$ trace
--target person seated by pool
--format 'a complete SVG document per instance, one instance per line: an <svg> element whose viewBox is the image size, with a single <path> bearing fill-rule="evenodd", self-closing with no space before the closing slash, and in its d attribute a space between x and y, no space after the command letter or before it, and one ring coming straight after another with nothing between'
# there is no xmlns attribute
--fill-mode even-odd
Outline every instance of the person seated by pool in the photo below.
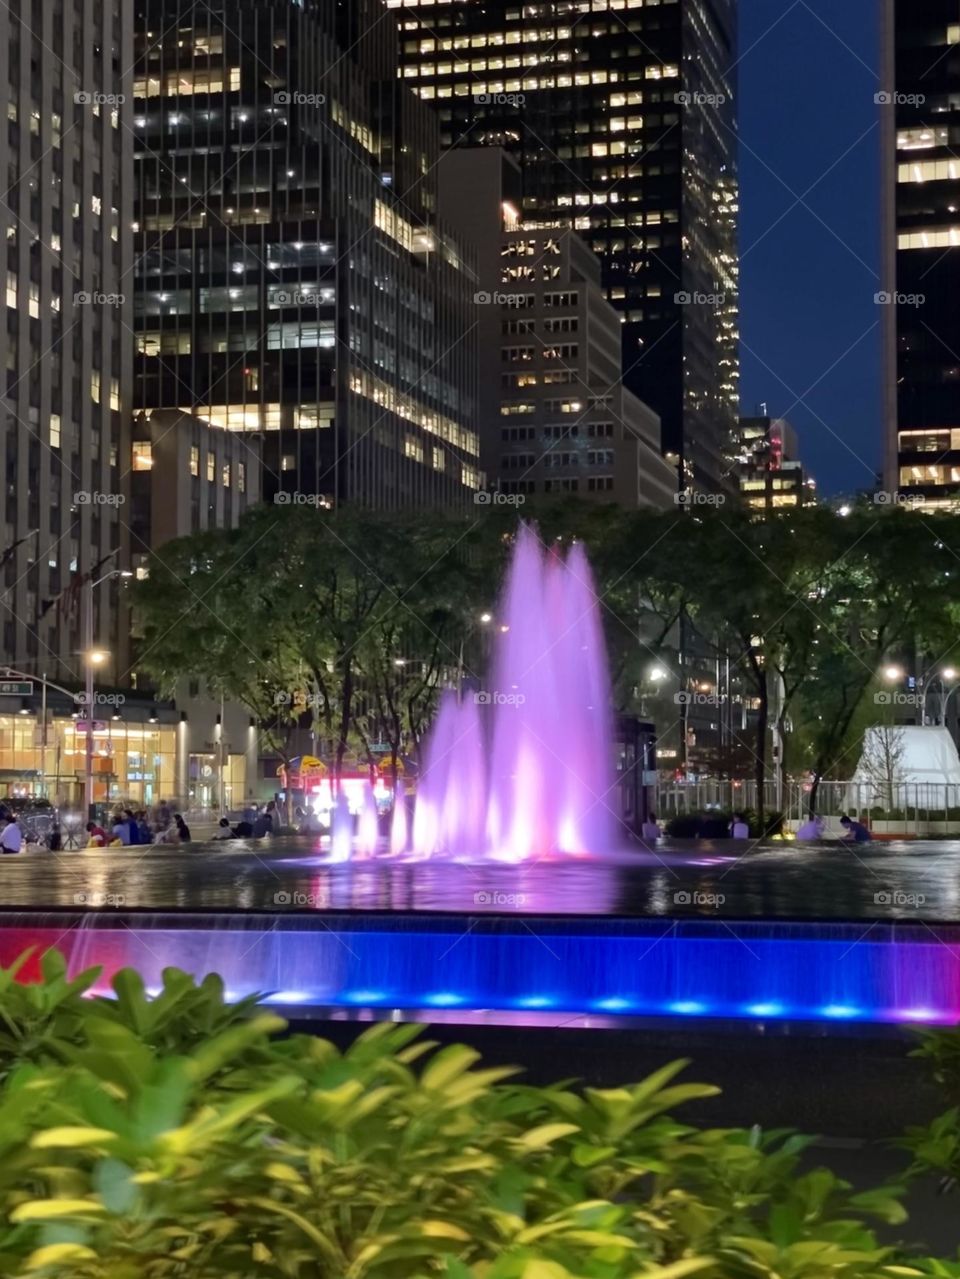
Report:
<svg viewBox="0 0 960 1279"><path fill-rule="evenodd" d="M107 837L106 832L103 828L92 821L88 821L85 827L88 837L87 848L105 847L107 841Z"/></svg>
<svg viewBox="0 0 960 1279"><path fill-rule="evenodd" d="M273 828L273 817L268 805L264 811L258 814L252 828L252 836L255 838L262 838L268 834L272 834Z"/></svg>
<svg viewBox="0 0 960 1279"><path fill-rule="evenodd" d="M862 843L871 842L871 834L867 827L862 823L851 818L847 815L843 815L840 819L840 824L846 829L847 834L846 838L848 842Z"/></svg>
<svg viewBox="0 0 960 1279"><path fill-rule="evenodd" d="M750 832L749 827L743 815L739 813L735 813L730 824L729 833L731 838L745 840L750 838Z"/></svg>
<svg viewBox="0 0 960 1279"><path fill-rule="evenodd" d="M648 842L653 843L657 841L662 835L655 813L650 813L643 822L641 828L641 834L643 839Z"/></svg>
<svg viewBox="0 0 960 1279"><path fill-rule="evenodd" d="M221 817L218 824L218 829L212 838L219 840L233 839L237 837L234 831L231 827L229 821L226 817Z"/></svg>
<svg viewBox="0 0 960 1279"><path fill-rule="evenodd" d="M813 813L809 813L807 820L798 827L796 834L796 840L818 840L823 837L824 827L824 820Z"/></svg>

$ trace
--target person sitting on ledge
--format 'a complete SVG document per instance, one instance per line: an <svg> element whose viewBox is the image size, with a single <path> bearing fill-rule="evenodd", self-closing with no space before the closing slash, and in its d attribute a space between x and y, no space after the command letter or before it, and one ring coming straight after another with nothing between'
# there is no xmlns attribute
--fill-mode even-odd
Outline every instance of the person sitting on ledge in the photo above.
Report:
<svg viewBox="0 0 960 1279"><path fill-rule="evenodd" d="M735 813L730 824L730 837L734 839L746 840L750 838L750 832L749 827L742 814Z"/></svg>
<svg viewBox="0 0 960 1279"><path fill-rule="evenodd" d="M806 821L799 826L796 833L796 840L818 840L822 838L824 829L824 822L822 818L811 812Z"/></svg>
<svg viewBox="0 0 960 1279"><path fill-rule="evenodd" d="M91 821L87 823L85 828L88 835L88 848L104 847L107 842L106 832L102 827Z"/></svg>
<svg viewBox="0 0 960 1279"><path fill-rule="evenodd" d="M848 842L862 843L871 842L871 836L870 832L864 824L845 815L840 818L840 823L847 831L847 837Z"/></svg>
<svg viewBox="0 0 960 1279"><path fill-rule="evenodd" d="M8 813L5 819L5 825L0 835L0 854L17 854L21 851L23 840L21 829L12 813Z"/></svg>
<svg viewBox="0 0 960 1279"><path fill-rule="evenodd" d="M236 838L235 833L226 817L223 817L219 820L217 833L212 837L216 840L223 840Z"/></svg>
<svg viewBox="0 0 960 1279"><path fill-rule="evenodd" d="M643 822L641 828L641 835L644 840L649 843L654 843L661 837L662 833L654 813L650 813Z"/></svg>

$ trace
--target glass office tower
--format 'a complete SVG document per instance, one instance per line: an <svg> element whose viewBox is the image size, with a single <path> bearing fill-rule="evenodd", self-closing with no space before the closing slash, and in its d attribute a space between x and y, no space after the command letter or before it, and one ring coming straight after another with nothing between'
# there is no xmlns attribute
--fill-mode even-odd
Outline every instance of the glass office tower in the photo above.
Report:
<svg viewBox="0 0 960 1279"><path fill-rule="evenodd" d="M888 392L888 486L921 505L955 509L960 503L960 162L960 10L955 0L927 0L922 6L907 0L890 0L885 15L887 81L879 97L885 129L887 172L888 276L881 296L887 332Z"/></svg>
<svg viewBox="0 0 960 1279"><path fill-rule="evenodd" d="M523 168L523 223L535 229L567 225L579 231L601 259L603 289L622 317L622 366L625 385L661 416L663 451L678 462L678 483L717 488L732 485L729 457L738 415L737 203L735 95L736 29L734 0L551 0L525 4L507 0L384 0L399 15L403 80L439 111L444 146L494 144L513 152Z"/></svg>
<svg viewBox="0 0 960 1279"><path fill-rule="evenodd" d="M266 500L296 493L330 506L348 500L384 507L463 505L480 483L476 427L476 355L471 300L475 285L468 258L438 223L432 170L439 152L439 129L431 111L397 80L396 34L377 0L229 0L138 0L134 100L136 147L136 407L143 413L172 408L217 428L244 433Z"/></svg>

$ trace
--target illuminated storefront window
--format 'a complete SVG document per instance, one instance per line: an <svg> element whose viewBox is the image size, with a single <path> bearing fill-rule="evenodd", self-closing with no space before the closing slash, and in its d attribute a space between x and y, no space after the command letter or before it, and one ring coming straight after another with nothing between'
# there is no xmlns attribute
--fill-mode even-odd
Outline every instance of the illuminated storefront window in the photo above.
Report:
<svg viewBox="0 0 960 1279"><path fill-rule="evenodd" d="M44 753L38 720L31 716L0 716L0 794L44 792L68 805L80 802L84 785L86 742L84 720L56 717L50 724ZM94 720L94 786L96 802L125 800L146 807L176 793L175 752L175 727L157 724L135 724L112 720L107 712L106 718Z"/></svg>

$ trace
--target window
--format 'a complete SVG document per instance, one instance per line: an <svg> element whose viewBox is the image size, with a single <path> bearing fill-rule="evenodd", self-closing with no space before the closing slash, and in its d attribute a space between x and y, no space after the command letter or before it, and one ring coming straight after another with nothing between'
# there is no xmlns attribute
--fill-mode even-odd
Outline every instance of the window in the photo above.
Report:
<svg viewBox="0 0 960 1279"><path fill-rule="evenodd" d="M246 468L244 462L237 462L237 486L239 494L245 493L246 489L245 479L246 475Z"/></svg>
<svg viewBox="0 0 960 1279"><path fill-rule="evenodd" d="M223 464L221 470L221 481L224 488L229 488L231 483L231 467L229 461L228 463Z"/></svg>
<svg viewBox="0 0 960 1279"><path fill-rule="evenodd" d="M936 248L943 248L960 246L960 226L942 229L934 229L898 234L898 249L905 250Z"/></svg>
<svg viewBox="0 0 960 1279"><path fill-rule="evenodd" d="M61 418L59 414L51 414L49 428L50 448L60 448L61 442Z"/></svg>
<svg viewBox="0 0 960 1279"><path fill-rule="evenodd" d="M216 478L216 461L214 452L207 451L206 478L209 483L214 483Z"/></svg>
<svg viewBox="0 0 960 1279"><path fill-rule="evenodd" d="M200 449L196 446L191 446L189 458L189 472L191 476L199 477L200 465Z"/></svg>
<svg viewBox="0 0 960 1279"><path fill-rule="evenodd" d="M900 183L951 180L955 181L960 175L960 162L954 159L942 160L915 161L898 165L897 181Z"/></svg>
<svg viewBox="0 0 960 1279"><path fill-rule="evenodd" d="M132 445L132 471L137 472L148 471L152 469L153 462L152 441L134 441Z"/></svg>
<svg viewBox="0 0 960 1279"><path fill-rule="evenodd" d="M924 126L899 130L897 136L897 150L918 150L947 145L948 141L948 129L944 126L936 127Z"/></svg>

